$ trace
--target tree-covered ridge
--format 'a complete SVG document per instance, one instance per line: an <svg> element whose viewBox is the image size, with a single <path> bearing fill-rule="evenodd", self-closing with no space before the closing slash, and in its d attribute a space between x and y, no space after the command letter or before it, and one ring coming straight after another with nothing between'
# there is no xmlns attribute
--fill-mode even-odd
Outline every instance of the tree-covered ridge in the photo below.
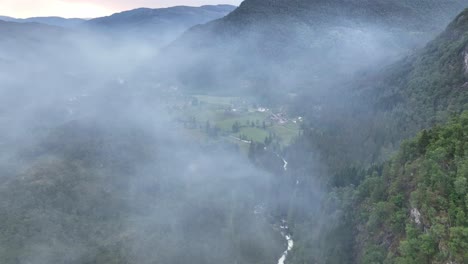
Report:
<svg viewBox="0 0 468 264"><path fill-rule="evenodd" d="M468 113L464 113L443 126L437 126L430 130L423 130L417 137L402 144L401 149L392 159L385 163L367 170L355 168L343 171L341 176L350 178L347 186L344 182L335 181L330 184L335 186L321 201L320 211L307 218L301 219L296 216L294 230L296 245L291 259L292 263L396 263L400 264L421 263L468 263ZM297 196L302 196L300 189Z"/></svg>
<svg viewBox="0 0 468 264"><path fill-rule="evenodd" d="M184 87L209 90L222 86L227 93L241 94L252 93L269 98L281 97L289 93L316 94L325 93L329 96L329 89L336 89L349 81L352 75L361 70L368 69L370 65L387 65L394 62L409 51L422 46L442 30L468 3L464 0L437 1L433 0L407 1L399 0L380 0L376 1L360 0L334 0L330 1L318 0L246 0L235 10L225 17L206 24L193 27L168 47L167 52L160 58L172 62L170 58L177 58L175 65L164 66L165 69L174 67L178 73L172 78ZM165 76L171 76L171 70L167 70ZM230 72L237 72L236 76L231 76ZM187 48L191 52L186 54Z"/></svg>
<svg viewBox="0 0 468 264"><path fill-rule="evenodd" d="M282 251L282 238L266 219L253 213L258 201L267 201L268 177L253 168L249 169L238 165L235 157L225 163L221 157L227 154L221 150L204 151L197 149L198 156L193 155L191 143L185 142L183 151L177 148L180 142L161 136L156 137L145 129L95 122L75 121L50 130L35 146L27 146L24 151L20 151L17 158L19 164L10 170L2 169L5 175L0 180L0 261L5 264L30 263L114 263L197 263L201 264L230 262L247 263L274 263ZM210 163L215 161L218 167L225 167L218 173ZM174 156L172 151L177 151L178 155Z"/></svg>
<svg viewBox="0 0 468 264"><path fill-rule="evenodd" d="M329 22L333 21L342 22L337 17L363 22L379 22L381 25L386 24L391 27L396 27L403 26L414 29L429 28L433 29L443 26L444 20L449 19L463 8L467 2L463 0L451 0L447 1L427 0L326 0L247 0L242 3L239 8L226 17L223 22L234 22L247 24L255 19L271 19L278 16L285 16L294 17L301 19L305 22L315 23L328 21ZM430 21L434 23L427 23Z"/></svg>
<svg viewBox="0 0 468 264"><path fill-rule="evenodd" d="M459 114L468 108L468 60L468 10L465 10L452 22L444 32L422 50L384 70L382 74L374 77L365 85L369 90L363 92L365 100L372 103L371 109L377 112L375 119L385 120L374 125L375 129L380 129L376 126L394 127L398 129L400 139L412 136L419 130L447 121L452 114ZM397 137L389 137L396 141Z"/></svg>
<svg viewBox="0 0 468 264"><path fill-rule="evenodd" d="M378 164L391 156L399 147L402 140L413 137L421 130L430 128L437 124L443 124L452 117L468 110L468 10L465 10L435 39L422 49L396 63L375 72L368 71L352 83L353 89L345 96L337 96L333 102L325 106L319 117L315 117L309 113L312 128L305 131L303 140L312 142L314 148L320 150L322 156L326 163L340 170L357 164L366 167L370 164Z"/></svg>
<svg viewBox="0 0 468 264"><path fill-rule="evenodd" d="M317 179L328 186L328 192L320 202L320 212L294 220L295 247L291 261L300 263L468 263L467 224L465 216L467 212L467 167L468 113L462 114L468 107L466 51L468 43L468 9L458 16L443 33L419 52L383 70L378 74L364 76L364 81L357 80L359 100L348 100L337 107L333 105L319 114L308 114L311 124L288 150L292 172L297 164L314 164L318 159L328 167L328 173L322 173L311 165L306 171L292 174L304 183L304 179ZM299 190L298 196L303 195L308 191ZM412 141L402 141L417 135Z"/></svg>
<svg viewBox="0 0 468 264"><path fill-rule="evenodd" d="M444 126L438 126L428 131L424 130L415 139L405 142L396 156L383 166L383 171L369 176L357 189L353 197L355 203L357 230L356 244L363 247L358 249L359 263L466 263L468 256L468 194L468 113L464 113L461 117L455 119Z"/></svg>

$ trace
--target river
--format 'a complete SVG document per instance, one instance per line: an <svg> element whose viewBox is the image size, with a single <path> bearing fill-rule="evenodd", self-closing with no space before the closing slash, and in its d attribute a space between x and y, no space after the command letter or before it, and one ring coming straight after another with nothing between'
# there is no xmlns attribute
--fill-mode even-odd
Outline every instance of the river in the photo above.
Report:
<svg viewBox="0 0 468 264"><path fill-rule="evenodd" d="M283 219L279 227L281 235L282 235L287 242L287 247L286 249L281 256L277 263L280 264L285 264L288 255L292 250L294 246L294 241L290 233L289 232L289 227L286 220ZM283 167L284 171L288 171L288 161L284 158L278 153L277 152L273 152L277 157L283 161ZM262 205L258 205L254 210L255 215L256 214L262 214L264 209ZM249 141L243 140L239 138L232 136L231 137L237 140L247 144L251 144L253 142ZM300 184L297 180L296 185ZM265 147L265 150L267 150L267 147Z"/></svg>
<svg viewBox="0 0 468 264"><path fill-rule="evenodd" d="M284 252L280 259L278 260L278 264L284 264L290 251L292 250L294 246L294 242L291 235L289 233L289 228L286 221L284 220L282 220L282 224L280 227L281 232L282 236L286 239L287 243L287 248Z"/></svg>

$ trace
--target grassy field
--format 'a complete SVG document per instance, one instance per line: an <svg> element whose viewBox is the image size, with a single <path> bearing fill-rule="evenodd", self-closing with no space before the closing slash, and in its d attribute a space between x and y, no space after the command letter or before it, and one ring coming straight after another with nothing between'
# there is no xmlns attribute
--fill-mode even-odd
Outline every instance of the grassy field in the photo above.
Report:
<svg viewBox="0 0 468 264"><path fill-rule="evenodd" d="M199 95L194 95L193 97L199 100L199 102L215 105L222 106L229 106L238 101L242 99L238 97L223 97L219 96Z"/></svg>
<svg viewBox="0 0 468 264"><path fill-rule="evenodd" d="M246 143L238 140L235 138L241 138L244 140L264 143L266 137L273 136L276 142L281 146L287 146L297 136L300 130L300 123L296 119L285 117L282 123L271 118L273 113L278 113L273 109L262 109L254 108L254 104L250 103L242 98L236 97L209 96L207 95L193 95L185 99L184 104L181 103L177 111L177 119L186 122L191 129L200 137L200 132L204 133L208 133L207 126L216 130L216 136L239 144L245 147ZM237 129L232 128L237 124Z"/></svg>

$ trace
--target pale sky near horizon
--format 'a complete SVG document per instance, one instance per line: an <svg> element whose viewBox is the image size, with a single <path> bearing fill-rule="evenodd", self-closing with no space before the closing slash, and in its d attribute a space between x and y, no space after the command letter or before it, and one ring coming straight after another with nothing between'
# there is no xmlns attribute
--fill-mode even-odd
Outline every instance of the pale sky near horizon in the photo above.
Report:
<svg viewBox="0 0 468 264"><path fill-rule="evenodd" d="M109 15L116 12L142 7L147 7L154 8L181 5L196 6L214 4L226 4L239 5L243 0L0 0L0 15L22 18L42 16L58 16L70 18L73 17L86 18L90 18Z"/></svg>

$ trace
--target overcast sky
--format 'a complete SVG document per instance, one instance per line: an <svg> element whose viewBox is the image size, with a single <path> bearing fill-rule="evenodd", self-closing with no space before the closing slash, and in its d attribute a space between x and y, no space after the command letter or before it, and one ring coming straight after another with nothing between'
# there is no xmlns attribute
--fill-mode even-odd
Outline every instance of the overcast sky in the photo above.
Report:
<svg viewBox="0 0 468 264"><path fill-rule="evenodd" d="M37 16L51 16L74 17L90 18L95 17L109 15L116 12L141 7L154 7L152 8L180 5L198 6L208 4L228 4L239 5L242 0L0 0L0 15L10 16L19 18L23 18Z"/></svg>

